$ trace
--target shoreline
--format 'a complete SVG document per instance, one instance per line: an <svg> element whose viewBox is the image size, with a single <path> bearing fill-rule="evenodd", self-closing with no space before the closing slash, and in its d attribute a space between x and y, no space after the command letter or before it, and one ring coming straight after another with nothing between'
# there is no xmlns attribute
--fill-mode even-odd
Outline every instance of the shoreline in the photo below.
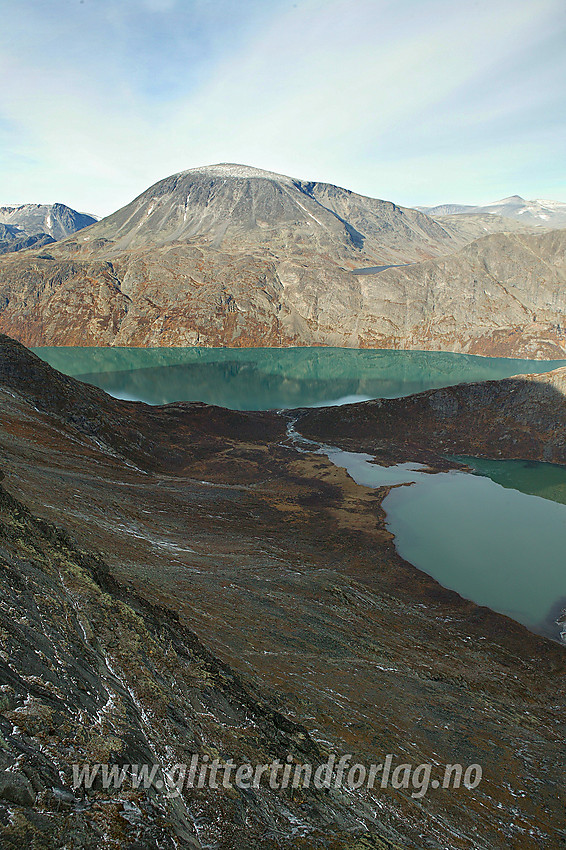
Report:
<svg viewBox="0 0 566 850"><path fill-rule="evenodd" d="M557 777L556 734L566 663L565 648L506 617L467 601L399 557L381 504L388 493L362 486L319 453L291 451L286 445L288 414L238 413L197 404L154 407L120 401L56 372L20 347L0 338L0 394L4 408L0 444L3 487L37 518L31 538L21 530L8 539L0 525L17 576L28 564L38 570L43 546L49 554L59 539L74 547L73 564L52 559L50 569L63 570L67 587L85 587L89 599L99 598L96 616L79 594L75 615L102 641L113 671L120 671L120 693L129 717L147 717L145 733L159 752L170 739L168 701L175 700L175 746L208 752L212 746L236 758L244 746L249 760L264 764L263 750L272 746L276 758L280 727L307 751L313 737L370 765L378 752L395 753L401 762L481 762L488 780L461 805L459 795L427 796L420 809L401 792L380 796L373 815L351 795L345 809L327 811L333 825L356 814L371 834L382 840L384 817L403 846L419 848L424 832L430 842L446 840L435 828L438 818L474 846L505 846L506 838L492 827L516 808L527 827L544 831L551 843L563 815L563 802L547 789L547 776ZM508 797L523 787L523 767L516 761L518 752L537 753L535 808L528 797ZM233 703L232 680L244 684L255 724L250 728ZM104 568L103 597L81 575L89 558ZM207 799L207 823L220 822L234 801ZM310 416L333 417L332 411L298 411L298 428L315 428ZM412 446L384 443L375 455L397 459ZM45 612L41 627L55 636L67 621ZM64 741L55 728L50 745L65 772ZM301 818L320 803L307 795L308 807L290 799L284 802ZM22 648L14 631L13 663L16 670ZM37 723L33 699L25 710L26 723ZM429 448L420 456L430 467L439 455ZM123 734L115 728L102 734L101 745ZM18 526L24 516L21 506L7 519ZM177 704L178 694L190 694L192 702ZM9 603L19 612L27 595ZM351 849L351 837L336 845L341 850ZM91 658L81 642L78 659ZM543 824L537 813L542 805L548 816ZM167 622L163 644L154 644ZM180 677L190 659L189 679ZM158 678L167 669L167 688ZM194 724L203 735L195 744ZM380 439L370 422L371 440ZM244 809L257 803L241 798Z"/></svg>

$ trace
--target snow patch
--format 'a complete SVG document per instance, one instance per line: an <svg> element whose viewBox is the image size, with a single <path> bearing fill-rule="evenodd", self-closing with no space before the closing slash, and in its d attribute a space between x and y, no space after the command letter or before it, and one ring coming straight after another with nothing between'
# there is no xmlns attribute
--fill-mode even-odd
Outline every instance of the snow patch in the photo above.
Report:
<svg viewBox="0 0 566 850"><path fill-rule="evenodd" d="M232 163L220 163L209 166L202 166L180 172L180 175L185 176L203 174L209 174L213 177L233 177L246 179L255 178L275 180L281 182L292 183L292 178L275 172L268 171L250 166Z"/></svg>

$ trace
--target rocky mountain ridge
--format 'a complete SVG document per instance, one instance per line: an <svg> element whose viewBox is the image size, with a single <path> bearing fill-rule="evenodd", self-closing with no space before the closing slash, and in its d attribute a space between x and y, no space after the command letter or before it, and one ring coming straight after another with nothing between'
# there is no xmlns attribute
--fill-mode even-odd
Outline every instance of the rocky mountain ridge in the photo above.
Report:
<svg viewBox="0 0 566 850"><path fill-rule="evenodd" d="M80 213L61 203L49 204L28 204L0 207L0 254L15 251L19 251L31 247L37 248L63 238L96 222L96 218L86 214Z"/></svg>
<svg viewBox="0 0 566 850"><path fill-rule="evenodd" d="M562 357L566 351L564 287L566 230L533 235L521 229L473 238L492 224L497 232L506 223L497 217L452 216L444 225L421 213L325 184L303 181L241 166L221 165L181 172L157 183L121 210L39 253L7 256L0 260L0 329L30 345L229 346L236 347L322 345L367 348L409 348L550 359ZM361 276L352 272L368 265L381 270Z"/></svg>
<svg viewBox="0 0 566 850"><path fill-rule="evenodd" d="M364 197L336 186L301 180L245 166L222 164L188 170L159 181L126 206L101 221L87 233L67 242L60 248L69 256L85 256L111 259L121 252L152 247L161 248L174 243L183 243L225 252L234 251L276 256L283 253L324 255L347 268L380 262L406 261L436 256L454 242L454 237L430 218L417 211L400 207L390 202Z"/></svg>
<svg viewBox="0 0 566 850"><path fill-rule="evenodd" d="M41 233L30 235L20 228L13 225L8 225L0 224L0 254L18 251L33 247L37 249L55 241L52 237L45 233Z"/></svg>

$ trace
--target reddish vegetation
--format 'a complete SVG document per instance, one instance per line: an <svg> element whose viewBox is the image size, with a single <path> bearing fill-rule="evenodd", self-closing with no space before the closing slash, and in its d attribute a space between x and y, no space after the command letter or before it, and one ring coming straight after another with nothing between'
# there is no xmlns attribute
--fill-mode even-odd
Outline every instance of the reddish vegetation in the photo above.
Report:
<svg viewBox="0 0 566 850"><path fill-rule="evenodd" d="M321 345L361 348L403 348L550 359L562 357L566 351L566 319L562 295L566 281L565 250L566 231L486 233L491 227L485 216L475 230L468 218L459 230L457 220L440 223L416 211L324 184L302 182L260 172L248 177L217 167L168 177L108 218L48 248L0 257L0 329L28 345L210 346L235 347ZM352 268L396 265L375 274L353 275ZM507 224L495 216L490 225L499 229Z"/></svg>
<svg viewBox="0 0 566 850"><path fill-rule="evenodd" d="M85 743L85 747L152 747L159 753L168 740L179 754L210 751L259 761L292 750L300 760L322 758L327 748L370 762L394 752L399 762L481 762L485 779L476 791L432 793L417 803L407 791L386 790L374 801L376 816L355 793L346 800L300 792L285 797L187 793L185 802L220 848L272 848L275 827L282 846L344 850L391 847L516 848L526 850L558 846L564 811L561 725L566 655L562 647L443 588L397 556L380 507L385 492L363 489L321 455L298 453L286 438L286 418L275 414L235 413L202 405L148 406L118 401L57 373L15 343L0 338L1 453L5 492L16 495L35 515L67 529L63 538L4 498L0 506L0 537L13 571L34 569L27 585L44 569L49 581L63 582L38 621L42 629L61 635L75 615L86 625L65 651L87 664L101 646L127 686L115 694L126 718ZM546 440L558 457L559 434L564 432L564 406L550 409L557 390L544 379L452 388L405 399L342 408L343 429L336 410L302 412L298 428L322 438L380 451L385 460L420 451L432 465L444 462L433 453L458 437L460 450L490 451L490 441L502 434L501 456L513 456L514 436L531 457L541 457ZM95 822L125 846L121 803L99 804L72 817L88 833ZM64 773L73 719L71 707L60 707L59 725L51 718L42 744ZM46 710L46 687L30 702L23 679L9 717L33 731L38 712ZM159 847L193 826L177 812L167 817L153 812L143 828L165 829ZM311 829L299 843L281 828L284 807ZM37 799L62 831L68 821L46 794ZM142 731L127 695L128 687L151 722ZM9 647L13 665L21 664L20 632L12 630ZM75 611L59 612L55 599L65 600L71 586ZM84 688L90 693L101 672L95 667ZM36 828L24 813L27 841ZM26 593L9 604L23 606Z"/></svg>

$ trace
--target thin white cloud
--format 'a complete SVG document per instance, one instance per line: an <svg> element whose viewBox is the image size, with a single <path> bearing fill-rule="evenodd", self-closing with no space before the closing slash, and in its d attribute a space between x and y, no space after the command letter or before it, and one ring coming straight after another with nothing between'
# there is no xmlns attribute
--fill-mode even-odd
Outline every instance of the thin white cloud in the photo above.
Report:
<svg viewBox="0 0 566 850"><path fill-rule="evenodd" d="M558 129L546 133L545 120L555 121L560 88L550 85L558 58L540 47L551 41L563 15L556 0L497 1L458 5L439 0L428 3L316 0L274 9L268 18L252 15L236 41L224 32L222 21L195 14L194 30L167 55L168 43L154 42L146 29L156 14L172 27L176 19L174 0L145 0L148 19L139 23L132 43L113 46L104 42L104 27L91 35L96 49L82 65L76 51L60 50L56 57L36 40L22 52L6 44L0 60L0 74L12 82L0 94L0 112L11 127L13 172L2 174L2 194L32 201L36 188L66 202L106 213L169 172L225 159L338 183L404 203L457 199L474 201L525 190L524 185L512 185L528 167L531 184L539 178L540 192L552 195L563 187L550 175L552 155L558 156ZM126 2L105 6L112 35L126 38L133 7ZM141 69L134 63L155 62L161 88L151 91L151 67ZM517 123L516 137L505 138L503 118ZM199 38L210 39L213 58L198 50ZM541 126L538 140L528 118L536 114ZM147 44L148 56L134 54L137 44ZM47 34L61 33L56 19Z"/></svg>

